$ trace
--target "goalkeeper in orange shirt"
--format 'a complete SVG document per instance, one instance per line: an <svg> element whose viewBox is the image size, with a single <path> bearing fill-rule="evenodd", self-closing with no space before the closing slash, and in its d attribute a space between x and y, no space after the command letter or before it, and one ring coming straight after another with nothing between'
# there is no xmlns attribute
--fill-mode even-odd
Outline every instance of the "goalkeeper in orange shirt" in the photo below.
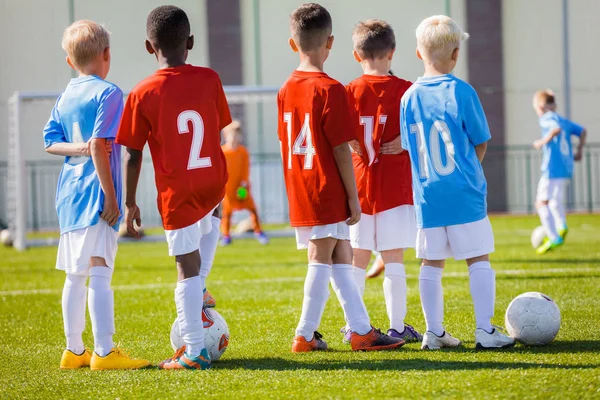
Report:
<svg viewBox="0 0 600 400"><path fill-rule="evenodd" d="M250 163L248 150L242 144L241 123L235 119L233 122L223 129L225 144L221 147L225 155L229 177L226 187L226 193L223 202L223 212L221 226L222 235L221 244L225 246L231 244L232 240L230 235L231 217L234 211L243 210L248 210L251 214L256 239L262 244L268 244L269 240L261 228L256 206L250 191L249 174L249 169Z"/></svg>

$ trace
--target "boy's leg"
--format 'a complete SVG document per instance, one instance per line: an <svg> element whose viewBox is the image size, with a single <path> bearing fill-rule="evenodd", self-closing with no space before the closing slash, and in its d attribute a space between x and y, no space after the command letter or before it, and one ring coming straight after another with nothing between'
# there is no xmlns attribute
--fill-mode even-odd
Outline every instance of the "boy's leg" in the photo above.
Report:
<svg viewBox="0 0 600 400"><path fill-rule="evenodd" d="M491 320L494 314L495 298L495 272L491 267L489 259L489 254L472 258L466 260L469 271L469 277L470 291L474 306L476 325L476 329L482 329L490 334L493 330Z"/></svg>
<svg viewBox="0 0 600 400"><path fill-rule="evenodd" d="M231 228L231 219L233 211L230 206L226 205L224 201L222 208L221 230L222 238L221 245L229 245L231 242L230 230Z"/></svg>
<svg viewBox="0 0 600 400"><path fill-rule="evenodd" d="M88 301L94 339L94 350L97 355L101 357L107 356L113 350L113 336L115 332L114 315L114 293L111 288L112 269L107 266L104 258L98 257L92 257L90 261L90 276Z"/></svg>
<svg viewBox="0 0 600 400"><path fill-rule="evenodd" d="M364 297L364 293L366 284L365 280L366 278L366 269L371 258L372 251L358 248L353 248L352 251L353 252L352 257L353 274L356 284L359 289L359 293L361 297Z"/></svg>
<svg viewBox="0 0 600 400"><path fill-rule="evenodd" d="M204 348L204 332L202 318L202 312L204 280L200 274L201 259L199 249L189 253L175 256L178 275L178 280L175 292L175 300L180 328L182 338L186 344L186 353L192 357L198 357Z"/></svg>
<svg viewBox="0 0 600 400"><path fill-rule="evenodd" d="M381 252L385 267L383 289L387 312L390 322L390 328L399 333L403 332L405 328L404 320L407 313L407 293L406 274L404 262L404 249L395 249Z"/></svg>
<svg viewBox="0 0 600 400"><path fill-rule="evenodd" d="M247 208L251 215L251 220L254 225L254 234L259 243L265 245L269 243L269 239L267 235L263 232L260 223L260 221L256 207L252 201L251 207Z"/></svg>
<svg viewBox="0 0 600 400"><path fill-rule="evenodd" d="M555 243L559 241L559 236L555 225L555 221L548 206L551 195L551 189L552 183L550 179L543 177L539 181L536 199L536 210L540 218L542 224L551 243ZM545 246L547 244L543 244L538 250Z"/></svg>
<svg viewBox="0 0 600 400"><path fill-rule="evenodd" d="M220 207L217 207L210 218L211 230L206 234L204 234L200 240L200 250L201 260L200 275L204 279L203 300L203 307L207 307L212 308L216 306L216 301L206 289L206 281L212 268L220 236L219 227L221 222L220 215Z"/></svg>
<svg viewBox="0 0 600 400"><path fill-rule="evenodd" d="M86 275L79 275L67 273L62 295L62 308L65 334L66 338L66 349L77 355L82 354L85 350L82 334L85 328L86 301L87 297Z"/></svg>
<svg viewBox="0 0 600 400"><path fill-rule="evenodd" d="M554 220L555 228L561 237L566 234L567 224L564 205L566 188L568 184L568 180L564 179L556 179L553 186L550 191L550 196L548 206Z"/></svg>

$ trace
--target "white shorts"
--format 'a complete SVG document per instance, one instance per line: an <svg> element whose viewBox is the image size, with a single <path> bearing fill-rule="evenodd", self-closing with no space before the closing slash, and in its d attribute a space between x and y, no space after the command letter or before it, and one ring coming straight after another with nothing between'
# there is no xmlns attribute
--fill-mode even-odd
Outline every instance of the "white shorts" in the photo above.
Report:
<svg viewBox="0 0 600 400"><path fill-rule="evenodd" d="M554 178L550 179L546 177L542 177L539 181L537 191L536 200L541 201L550 201L554 200L560 203L564 203L566 189L568 185L570 180L567 178Z"/></svg>
<svg viewBox="0 0 600 400"><path fill-rule="evenodd" d="M205 216L205 217L193 224L183 228L172 230L165 230L169 254L171 256L177 256L187 254L200 249L200 241L203 236L211 232L212 228L212 224L211 219L213 214L213 210Z"/></svg>
<svg viewBox="0 0 600 400"><path fill-rule="evenodd" d="M417 258L432 260L444 260L452 257L456 260L463 260L489 254L494 252L494 237L492 228L488 216L484 219L474 222L443 227L427 228L418 229L416 254Z"/></svg>
<svg viewBox="0 0 600 400"><path fill-rule="evenodd" d="M325 238L334 238L340 240L350 240L349 231L349 227L344 220L343 222L338 223L308 227L299 227L295 228L297 247L298 250L307 249L310 240L322 239Z"/></svg>
<svg viewBox="0 0 600 400"><path fill-rule="evenodd" d="M118 233L105 221L101 219L96 225L62 234L59 241L56 268L64 271L69 274L82 275L87 276L89 272L91 257L103 257L108 267L114 270L114 263L116 258Z"/></svg>
<svg viewBox="0 0 600 400"><path fill-rule="evenodd" d="M350 227L350 232L351 244L353 248L375 251L382 251L398 249L414 248L416 243L416 237L417 233L415 212L413 205L403 205L372 215L362 214L361 219L358 223Z"/></svg>

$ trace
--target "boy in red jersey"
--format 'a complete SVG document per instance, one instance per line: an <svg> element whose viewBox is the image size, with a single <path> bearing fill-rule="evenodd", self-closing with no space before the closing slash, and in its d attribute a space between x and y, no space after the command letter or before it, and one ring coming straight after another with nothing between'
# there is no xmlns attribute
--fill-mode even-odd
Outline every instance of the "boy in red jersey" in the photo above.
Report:
<svg viewBox="0 0 600 400"><path fill-rule="evenodd" d="M361 64L364 74L349 84L347 90L351 109L354 113L353 122L357 140L352 143L354 150L353 161L362 213L361 221L349 229L353 253L354 275L362 296L365 286L365 271L373 251L379 251L385 265L385 275L383 286L385 301L390 324L388 335L401 338L408 342L422 340L422 336L411 326L403 322L407 313L406 300L406 276L403 253L405 248L414 248L416 241L416 222L413 204L412 181L409 155L401 148L399 119L400 99L411 83L389 74L396 43L392 27L382 20L368 20L357 24L353 32L354 57Z"/></svg>
<svg viewBox="0 0 600 400"><path fill-rule="evenodd" d="M348 225L356 224L360 218L360 206L357 194L348 142L355 137L344 86L323 72L323 65L333 44L331 17L326 9L317 4L309 3L301 6L292 13L290 47L300 55L300 64L284 84L278 95L278 132L281 148L285 182L289 204L291 225L296 228L298 249L308 249L308 270L304 288L304 298L301 316L292 345L292 352L304 352L327 349L327 345L317 331L329 293L330 277L339 289L341 303L352 333L350 342L353 350L375 350L396 348L404 344L403 340L390 337L371 327L368 315L353 278Z"/></svg>
<svg viewBox="0 0 600 400"><path fill-rule="evenodd" d="M182 336L186 344L171 357L160 364L161 369L206 369L210 367L210 358L204 346L204 332L202 319L203 293L205 276L204 251L204 239L208 236L211 249L214 241L211 235L214 231L218 240L218 220L216 226L212 214L223 198L228 175L224 156L220 146L220 130L231 122L230 112L219 77L213 70L186 64L188 52L193 47L194 39L190 34L190 23L184 11L174 6L161 6L152 10L147 19L147 51L156 56L160 69L137 85L128 97L116 142L127 147L126 192L126 221L129 233L135 235L134 220L140 224L140 212L135 199L141 164L143 147L148 141L155 171L155 179L158 192L158 206L163 222L170 255L175 256L178 276L175 298L178 319Z"/></svg>

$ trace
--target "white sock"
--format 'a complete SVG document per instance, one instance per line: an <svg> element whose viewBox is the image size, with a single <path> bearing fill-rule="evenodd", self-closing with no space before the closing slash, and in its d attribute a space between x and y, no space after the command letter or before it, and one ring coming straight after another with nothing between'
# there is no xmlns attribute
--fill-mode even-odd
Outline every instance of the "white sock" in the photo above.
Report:
<svg viewBox="0 0 600 400"><path fill-rule="evenodd" d="M82 334L85 328L86 299L87 295L87 285L86 287L87 276L68 274L67 273L62 295L62 308L65 334L67 343L65 348L76 354L82 354L85 349L84 343L82 338Z"/></svg>
<svg viewBox="0 0 600 400"><path fill-rule="evenodd" d="M220 219L212 215L211 220L212 230L207 234L202 236L200 243L201 267L200 274L205 282L212 268L214 259L220 236Z"/></svg>
<svg viewBox="0 0 600 400"><path fill-rule="evenodd" d="M112 270L105 266L90 267L90 274L88 304L94 338L94 350L99 356L103 357L109 354L113 347L113 336L115 332L114 313L114 293L110 286L112 275Z"/></svg>
<svg viewBox="0 0 600 400"><path fill-rule="evenodd" d="M370 320L365 306L354 278L353 266L348 264L332 264L332 279L339 291L338 295L338 299L344 311L348 326L353 331L360 335L364 335L371 331Z"/></svg>
<svg viewBox="0 0 600 400"><path fill-rule="evenodd" d="M387 312L390 322L390 328L394 329L400 333L404 332L404 321L407 312L406 295L407 290L405 266L400 263L389 263L385 265L383 288Z"/></svg>
<svg viewBox="0 0 600 400"><path fill-rule="evenodd" d="M548 207L554 219L556 229L558 230L563 229L567 227L565 211L563 203L556 200L551 200L548 205Z"/></svg>
<svg viewBox="0 0 600 400"><path fill-rule="evenodd" d="M554 219L551 214L548 206L544 205L545 206L538 207L537 210L539 216L543 227L545 228L546 233L550 240L554 241L558 239L558 234L555 225Z"/></svg>
<svg viewBox="0 0 600 400"><path fill-rule="evenodd" d="M483 261L472 264L469 268L470 290L474 306L476 322L476 328L483 329L490 334L493 329L491 324L491 320L494 314L495 296L495 271L492 269L489 261Z"/></svg>
<svg viewBox="0 0 600 400"><path fill-rule="evenodd" d="M202 318L202 312L204 280L201 276L195 276L177 282L175 293L175 300L181 336L186 344L186 353L192 357L197 357L205 347L204 342L204 335L205 335Z"/></svg>
<svg viewBox="0 0 600 400"><path fill-rule="evenodd" d="M295 333L296 336L302 336L308 341L312 340L314 333L319 327L324 309L329 296L329 281L332 271L331 266L325 264L311 263L308 267L307 273L304 285L304 296L300 320Z"/></svg>
<svg viewBox="0 0 600 400"><path fill-rule="evenodd" d="M419 283L420 296L424 315L428 331L430 331L439 336L443 335L444 331L443 323L444 309L444 300L442 284L442 279L443 269L429 266L422 266L420 270Z"/></svg>
<svg viewBox="0 0 600 400"><path fill-rule="evenodd" d="M353 267L353 275L357 285L359 289L359 293L362 299L364 297L364 293L366 284L366 270L358 267Z"/></svg>

